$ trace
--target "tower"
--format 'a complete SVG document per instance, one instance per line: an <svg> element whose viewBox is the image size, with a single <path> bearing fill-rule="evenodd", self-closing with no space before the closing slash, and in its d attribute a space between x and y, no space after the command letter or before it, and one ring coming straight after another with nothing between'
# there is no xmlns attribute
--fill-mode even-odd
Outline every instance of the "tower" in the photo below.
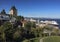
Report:
<svg viewBox="0 0 60 42"><path fill-rule="evenodd" d="M1 12L1 14L6 14L5 10L4 8Z"/></svg>
<svg viewBox="0 0 60 42"><path fill-rule="evenodd" d="M10 10L9 14L13 16L17 16L17 8L16 10L15 6L12 6Z"/></svg>

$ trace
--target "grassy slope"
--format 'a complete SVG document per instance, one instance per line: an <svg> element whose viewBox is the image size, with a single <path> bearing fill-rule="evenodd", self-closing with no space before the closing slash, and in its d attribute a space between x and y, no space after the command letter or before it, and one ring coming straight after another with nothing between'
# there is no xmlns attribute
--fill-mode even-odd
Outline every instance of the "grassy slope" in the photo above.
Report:
<svg viewBox="0 0 60 42"><path fill-rule="evenodd" d="M60 42L60 36L51 36L53 37L48 37L43 39L43 42Z"/></svg>
<svg viewBox="0 0 60 42"><path fill-rule="evenodd" d="M27 40L27 39L22 42L39 42L40 38L32 38L34 39Z"/></svg>
<svg viewBox="0 0 60 42"><path fill-rule="evenodd" d="M37 38L32 41L34 42L39 42L40 38Z"/></svg>

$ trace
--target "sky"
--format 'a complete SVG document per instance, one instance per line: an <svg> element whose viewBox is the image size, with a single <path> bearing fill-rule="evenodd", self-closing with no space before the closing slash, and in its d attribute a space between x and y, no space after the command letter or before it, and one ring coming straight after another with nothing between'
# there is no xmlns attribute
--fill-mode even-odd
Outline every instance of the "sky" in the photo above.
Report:
<svg viewBox="0 0 60 42"><path fill-rule="evenodd" d="M16 7L18 11L18 15L21 15L25 17L39 17L52 18L60 18L60 0L0 0L0 11L1 13L2 9L5 9L7 14L8 13L9 13L11 7L14 6Z"/></svg>

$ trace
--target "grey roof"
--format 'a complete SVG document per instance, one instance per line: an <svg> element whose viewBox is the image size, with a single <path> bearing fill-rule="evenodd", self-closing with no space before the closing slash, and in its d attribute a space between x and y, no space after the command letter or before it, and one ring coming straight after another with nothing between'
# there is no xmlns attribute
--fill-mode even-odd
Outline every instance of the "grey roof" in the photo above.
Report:
<svg viewBox="0 0 60 42"><path fill-rule="evenodd" d="M0 20L10 20L10 17L9 16L11 15L7 14L0 14Z"/></svg>
<svg viewBox="0 0 60 42"><path fill-rule="evenodd" d="M15 6L12 6L11 9L16 10L17 10Z"/></svg>

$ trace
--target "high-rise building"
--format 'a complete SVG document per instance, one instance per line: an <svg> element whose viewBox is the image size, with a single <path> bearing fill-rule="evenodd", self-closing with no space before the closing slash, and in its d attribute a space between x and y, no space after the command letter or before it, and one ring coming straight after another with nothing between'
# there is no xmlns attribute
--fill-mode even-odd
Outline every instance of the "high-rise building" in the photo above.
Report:
<svg viewBox="0 0 60 42"><path fill-rule="evenodd" d="M17 16L17 8L16 10L15 6L12 6L10 10L9 14L13 16Z"/></svg>

